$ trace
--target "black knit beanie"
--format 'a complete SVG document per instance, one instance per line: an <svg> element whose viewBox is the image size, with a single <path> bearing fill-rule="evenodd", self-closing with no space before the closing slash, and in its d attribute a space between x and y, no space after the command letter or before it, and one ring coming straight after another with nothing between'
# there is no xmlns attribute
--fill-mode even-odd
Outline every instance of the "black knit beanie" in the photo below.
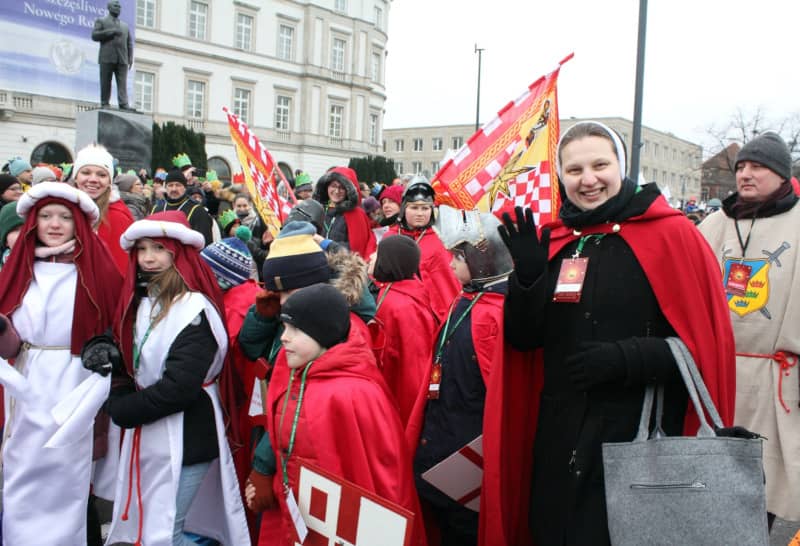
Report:
<svg viewBox="0 0 800 546"><path fill-rule="evenodd" d="M773 132L768 132L759 136L748 142L741 148L736 157L736 166L738 169L738 164L743 161L753 161L765 166L780 176L784 180L788 180L791 178L792 162L791 154L784 140L777 134Z"/></svg>
<svg viewBox="0 0 800 546"><path fill-rule="evenodd" d="M376 281L383 282L393 282L412 278L418 272L421 255L420 248L412 238L402 235L392 235L382 239L377 248L377 256L373 274Z"/></svg>
<svg viewBox="0 0 800 546"><path fill-rule="evenodd" d="M165 185L171 182L179 182L185 186L187 185L187 180L182 171L176 168L172 168L167 174L165 181Z"/></svg>
<svg viewBox="0 0 800 546"><path fill-rule="evenodd" d="M329 348L346 340L350 329L350 313L347 302L341 292L329 284L319 283L298 290L291 295L281 307L281 319L284 323L291 324L315 340L324 348Z"/></svg>

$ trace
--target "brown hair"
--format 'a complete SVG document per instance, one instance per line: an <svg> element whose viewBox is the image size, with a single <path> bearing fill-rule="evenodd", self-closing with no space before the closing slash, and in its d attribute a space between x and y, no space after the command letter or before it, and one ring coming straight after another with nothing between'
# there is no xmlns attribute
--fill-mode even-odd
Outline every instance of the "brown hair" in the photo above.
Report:
<svg viewBox="0 0 800 546"><path fill-rule="evenodd" d="M175 267L171 266L165 270L156 274L150 281L147 289L148 295L155 300L153 309L158 309L157 315L151 317L152 325L154 326L167 315L173 304L188 291L188 287Z"/></svg>
<svg viewBox="0 0 800 546"><path fill-rule="evenodd" d="M99 219L97 223L92 227L96 229L101 223L107 222L107 215L110 204L111 198L111 185L109 185L104 192L100 195L94 200L100 212Z"/></svg>
<svg viewBox="0 0 800 546"><path fill-rule="evenodd" d="M605 128L598 124L590 122L577 124L566 131L559 144L558 151L558 158L560 163L562 161L561 154L562 149L571 142L588 137L599 137L607 140L611 144L614 155L619 155L619 151L616 146L611 136Z"/></svg>

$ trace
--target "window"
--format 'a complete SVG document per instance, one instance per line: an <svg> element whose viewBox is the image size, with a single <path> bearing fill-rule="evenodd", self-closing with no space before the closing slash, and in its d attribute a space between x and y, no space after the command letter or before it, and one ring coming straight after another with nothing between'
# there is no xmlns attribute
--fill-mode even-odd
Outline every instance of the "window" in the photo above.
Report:
<svg viewBox="0 0 800 546"><path fill-rule="evenodd" d="M343 126L344 108L342 105L334 105L336 104L330 106L329 129L329 136L332 138L342 138L343 134L342 130Z"/></svg>
<svg viewBox="0 0 800 546"><path fill-rule="evenodd" d="M136 109L146 113L153 113L153 104L155 77L153 73L136 70L135 75L134 85L135 93L135 101Z"/></svg>
<svg viewBox="0 0 800 546"><path fill-rule="evenodd" d="M412 163L412 170L414 174L419 174L423 171L422 162L419 162L415 161L413 162Z"/></svg>
<svg viewBox="0 0 800 546"><path fill-rule="evenodd" d="M334 10L341 13L345 13L347 9L347 4L346 0L335 0L334 5Z"/></svg>
<svg viewBox="0 0 800 546"><path fill-rule="evenodd" d="M404 152L404 140L400 139L396 139L398 140L395 140L395 152Z"/></svg>
<svg viewBox="0 0 800 546"><path fill-rule="evenodd" d="M377 82L381 82L381 55L378 53L373 53L372 56L371 77L372 81Z"/></svg>
<svg viewBox="0 0 800 546"><path fill-rule="evenodd" d="M654 143L653 148L653 156L654 158L658 158L659 152L659 147L658 143Z"/></svg>
<svg viewBox="0 0 800 546"><path fill-rule="evenodd" d="M153 28L155 27L155 0L137 0L136 7L136 22L137 26Z"/></svg>
<svg viewBox="0 0 800 546"><path fill-rule="evenodd" d="M382 142L382 151L385 153L387 149L387 144L385 138Z"/></svg>
<svg viewBox="0 0 800 546"><path fill-rule="evenodd" d="M186 116L189 118L204 118L204 106L205 82L196 80L188 80L187 84L186 103Z"/></svg>
<svg viewBox="0 0 800 546"><path fill-rule="evenodd" d="M374 19L375 27L379 30L383 30L383 15L382 10L379 6L375 6L374 11Z"/></svg>
<svg viewBox="0 0 800 546"><path fill-rule="evenodd" d="M414 152L419 152L423 151L423 139L421 138L417 138L413 139L413 148Z"/></svg>
<svg viewBox="0 0 800 546"><path fill-rule="evenodd" d="M656 182L658 181L658 170L654 168L653 171L653 181Z"/></svg>
<svg viewBox="0 0 800 546"><path fill-rule="evenodd" d="M463 145L463 137L453 137L452 140L452 149L456 150L462 147Z"/></svg>
<svg viewBox="0 0 800 546"><path fill-rule="evenodd" d="M237 13L236 17L235 40L235 47L242 50L249 51L253 49L252 39L253 35L254 18L250 15L242 13Z"/></svg>
<svg viewBox="0 0 800 546"><path fill-rule="evenodd" d="M287 131L291 130L290 125L291 103L291 97L280 95L276 96L275 124L275 129L280 130Z"/></svg>
<svg viewBox="0 0 800 546"><path fill-rule="evenodd" d="M433 161L431 164L431 172L435 173L438 172L438 171L440 167L440 163L437 161Z"/></svg>
<svg viewBox="0 0 800 546"><path fill-rule="evenodd" d="M648 167L644 166L643 168L642 166L642 173L643 177L647 182L648 178Z"/></svg>
<svg viewBox="0 0 800 546"><path fill-rule="evenodd" d="M208 157L207 165L208 169L216 172L220 181L227 182L231 181L231 168L228 162L224 158L216 156Z"/></svg>
<svg viewBox="0 0 800 546"><path fill-rule="evenodd" d="M440 137L434 137L432 140L432 151L441 151L443 146L443 139Z"/></svg>
<svg viewBox="0 0 800 546"><path fill-rule="evenodd" d="M251 92L249 89L241 88L234 88L233 107L233 113L246 123L250 124L251 96Z"/></svg>
<svg viewBox="0 0 800 546"><path fill-rule="evenodd" d="M673 149L672 160L675 161L677 160L677 150L675 149Z"/></svg>
<svg viewBox="0 0 800 546"><path fill-rule="evenodd" d="M667 184L667 173L665 170L662 174L662 183L665 187Z"/></svg>
<svg viewBox="0 0 800 546"><path fill-rule="evenodd" d="M403 163L401 162L396 162L394 163L395 167L395 172L399 175L403 173Z"/></svg>
<svg viewBox="0 0 800 546"><path fill-rule="evenodd" d="M339 38L334 38L333 42L331 60L331 69L340 72L345 72L345 62L346 40Z"/></svg>
<svg viewBox="0 0 800 546"><path fill-rule="evenodd" d="M202 40L206 40L206 29L208 14L208 5L205 3L193 0L190 5L189 22L189 36L196 39Z"/></svg>
<svg viewBox="0 0 800 546"><path fill-rule="evenodd" d="M370 114L369 127L369 143L373 145L377 145L378 141L379 121L379 114Z"/></svg>
<svg viewBox="0 0 800 546"><path fill-rule="evenodd" d="M277 54L278 58L285 60L293 60L293 40L294 28L284 24L279 25L278 37Z"/></svg>
<svg viewBox="0 0 800 546"><path fill-rule="evenodd" d="M666 146L665 145L663 149L664 155L664 159L667 160L669 159L669 148Z"/></svg>

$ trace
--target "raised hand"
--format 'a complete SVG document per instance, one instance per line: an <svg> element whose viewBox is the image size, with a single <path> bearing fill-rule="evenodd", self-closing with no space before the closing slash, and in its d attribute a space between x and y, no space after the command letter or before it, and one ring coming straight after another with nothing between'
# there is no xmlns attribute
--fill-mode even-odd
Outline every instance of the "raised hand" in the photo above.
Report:
<svg viewBox="0 0 800 546"><path fill-rule="evenodd" d="M529 208L524 210L524 216L522 207L515 207L516 225L507 212L503 214L503 225L498 226L498 231L505 244L508 248L514 262L516 276L521 286L531 286L545 270L548 259L550 232L549 228L543 228L541 235L541 240L537 234L537 229L533 219L533 213Z"/></svg>

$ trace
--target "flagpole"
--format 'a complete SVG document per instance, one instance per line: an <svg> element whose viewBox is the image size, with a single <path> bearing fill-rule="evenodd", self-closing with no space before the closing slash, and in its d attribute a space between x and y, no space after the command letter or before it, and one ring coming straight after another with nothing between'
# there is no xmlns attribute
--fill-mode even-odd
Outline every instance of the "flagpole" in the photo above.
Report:
<svg viewBox="0 0 800 546"><path fill-rule="evenodd" d="M479 128L480 118L480 95L481 69L482 53L484 50L484 48L478 48L476 43L474 47L474 52L478 53L478 71L477 84L476 117L475 128L476 132Z"/></svg>
<svg viewBox="0 0 800 546"><path fill-rule="evenodd" d="M647 0L640 0L639 5L639 17L637 47L637 55L634 110L633 133L631 144L631 158L629 175L637 184L639 180L640 150L641 152L641 133L643 90L646 33L647 13Z"/></svg>

